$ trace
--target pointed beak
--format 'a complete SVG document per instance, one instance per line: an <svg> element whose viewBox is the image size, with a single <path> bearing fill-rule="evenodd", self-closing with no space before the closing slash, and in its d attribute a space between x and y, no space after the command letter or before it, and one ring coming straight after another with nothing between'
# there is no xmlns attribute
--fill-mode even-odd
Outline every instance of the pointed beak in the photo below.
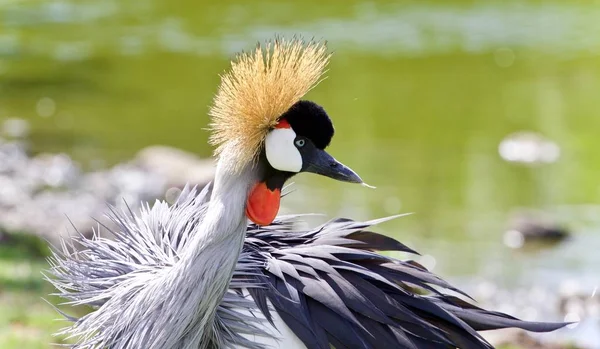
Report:
<svg viewBox="0 0 600 349"><path fill-rule="evenodd" d="M353 183L363 183L362 179L351 169L338 161L322 149L315 149L315 150L308 159L304 159L304 165L302 171L323 175L336 180Z"/></svg>

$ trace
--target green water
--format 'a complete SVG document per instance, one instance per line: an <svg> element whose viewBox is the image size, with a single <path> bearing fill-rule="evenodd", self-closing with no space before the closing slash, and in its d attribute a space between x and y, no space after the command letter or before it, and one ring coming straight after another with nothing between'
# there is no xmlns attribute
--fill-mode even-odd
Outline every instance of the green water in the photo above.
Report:
<svg viewBox="0 0 600 349"><path fill-rule="evenodd" d="M34 152L66 152L89 168L106 167L133 156L140 149L151 144L167 144L209 156L206 130L208 106L231 55L277 33L327 39L334 53L327 79L307 96L324 106L334 120L337 132L329 152L361 174L377 190L337 183L306 174L296 178L297 192L284 201L288 211L325 213L365 219L406 212L416 213L377 228L399 238L426 254L435 256L435 271L454 278L490 278L507 285L554 284L566 279L597 279L600 213L596 205L600 197L600 1L451 1L425 2L221 1L217 2L96 0L84 1L0 0L0 118L19 117L30 121L32 146ZM510 212L520 207L543 208L577 231L574 239L557 247L516 253L501 242ZM561 146L561 157L557 163L527 168L506 162L498 154L498 145L505 136L519 130L538 131Z"/></svg>

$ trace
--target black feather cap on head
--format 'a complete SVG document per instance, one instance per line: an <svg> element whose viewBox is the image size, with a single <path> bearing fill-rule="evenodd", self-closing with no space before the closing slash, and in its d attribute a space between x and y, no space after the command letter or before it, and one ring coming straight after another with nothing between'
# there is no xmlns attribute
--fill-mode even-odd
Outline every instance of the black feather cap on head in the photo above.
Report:
<svg viewBox="0 0 600 349"><path fill-rule="evenodd" d="M334 134L334 128L331 120L323 108L317 104L310 101L302 100L297 102L286 112L282 115L280 119L286 119L296 134L310 139L317 148L324 149L329 145Z"/></svg>

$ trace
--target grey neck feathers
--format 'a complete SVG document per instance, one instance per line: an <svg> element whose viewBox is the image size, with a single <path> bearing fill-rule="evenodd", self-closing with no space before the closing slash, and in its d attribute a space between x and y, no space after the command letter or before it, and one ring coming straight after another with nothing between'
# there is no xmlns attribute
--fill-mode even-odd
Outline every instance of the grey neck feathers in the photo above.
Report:
<svg viewBox="0 0 600 349"><path fill-rule="evenodd" d="M181 259L195 259L204 255L204 248L224 242L230 242L233 237L236 241L240 240L240 235L243 239L246 226L245 208L250 186L256 181L256 175L254 170L250 166L239 174L231 173L218 163L210 201L204 218L197 231L190 243L190 248L185 251Z"/></svg>
<svg viewBox="0 0 600 349"><path fill-rule="evenodd" d="M245 213L245 207L250 187L255 181L256 171L250 167L238 174L230 172L228 168L219 164L217 168L212 195L204 218L186 249L182 252L180 262L176 264L170 274L172 282L177 285L176 290L179 298L176 310L180 309L182 316L175 320L179 323L180 349L195 348L207 348L209 343L219 343L220 339L216 337L213 324L217 308L228 288L234 270L243 246L247 224Z"/></svg>

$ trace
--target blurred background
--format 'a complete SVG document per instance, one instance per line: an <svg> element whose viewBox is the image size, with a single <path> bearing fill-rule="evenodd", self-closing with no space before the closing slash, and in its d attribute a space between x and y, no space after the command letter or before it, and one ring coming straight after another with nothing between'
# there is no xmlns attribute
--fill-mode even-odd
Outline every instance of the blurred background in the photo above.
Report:
<svg viewBox="0 0 600 349"><path fill-rule="evenodd" d="M474 296L483 305L530 320L582 321L568 328L545 336L528 337L510 331L490 339L513 348L600 348L600 251L600 1L483 0L395 1L304 1L300 2L223 0L216 2L149 0L0 0L0 348L47 348L66 339L50 335L66 324L42 298L52 291L42 279L48 242L71 230L65 215L84 233L88 233L106 210L106 202L122 205L122 198L134 206L142 200L173 199L185 182L204 185L212 176L211 150L207 145L207 112L222 73L236 51L253 49L254 45L277 34L327 40L334 53L326 79L306 97L323 105L334 121L336 133L329 152L358 172L375 190L335 182L308 175L295 177L295 192L283 200L283 212L316 212L365 220L409 211L415 213L377 227L423 254L415 259Z"/></svg>

